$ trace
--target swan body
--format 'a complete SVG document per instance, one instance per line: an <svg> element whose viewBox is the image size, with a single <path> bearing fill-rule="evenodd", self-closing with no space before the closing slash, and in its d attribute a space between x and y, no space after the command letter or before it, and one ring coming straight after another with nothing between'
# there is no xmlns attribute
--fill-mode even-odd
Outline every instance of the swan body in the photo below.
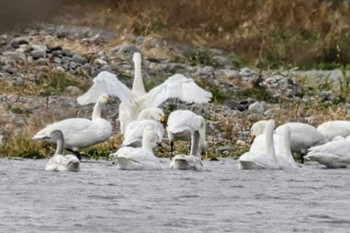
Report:
<svg viewBox="0 0 350 233"><path fill-rule="evenodd" d="M295 122L291 122L281 125L276 128L276 134L282 136L285 127L289 127L291 132L290 146L292 153L296 152L304 154L306 153L307 149L315 145L322 144L327 141L321 133L317 131L317 129L311 125L303 123ZM267 121L260 121L252 125L251 130L251 135L255 136L259 135L263 131Z"/></svg>
<svg viewBox="0 0 350 233"><path fill-rule="evenodd" d="M157 108L147 108L140 112L140 113L137 120L130 123L129 123L127 127L124 135L124 139L122 145L125 146L140 147L142 143L142 138L144 129L149 126L156 132L160 140L162 140L164 135L164 128L160 121L164 121L165 117L164 113L161 109Z"/></svg>
<svg viewBox="0 0 350 233"><path fill-rule="evenodd" d="M73 171L78 172L80 169L80 164L79 160L76 156L72 155L64 155L64 137L61 131L59 130L55 130L50 133L50 137L51 139L56 141L57 147L54 156L50 158L45 168L46 171Z"/></svg>
<svg viewBox="0 0 350 233"><path fill-rule="evenodd" d="M121 133L124 135L127 125L131 122L137 119L138 114L144 109L150 107L157 107L170 98L177 98L188 103L208 103L212 97L211 93L200 88L191 78L187 78L180 74L176 74L170 77L163 83L155 87L146 93L144 87L141 75L141 56L138 58L134 59L135 67L135 72L133 86L132 90L131 90L121 82L118 80L117 76L109 72L105 71L100 72L93 80L93 84L88 91L77 99L78 103L83 105L88 103L95 102L97 97L101 92L105 92L112 96L118 97L121 101L119 108L119 120Z"/></svg>
<svg viewBox="0 0 350 233"><path fill-rule="evenodd" d="M162 166L158 158L153 154L153 149L160 141L156 132L150 127L145 127L143 134L142 143L142 147L137 148L131 147L122 147L116 152L112 155L116 158L119 168L119 169L128 170L155 170L162 169Z"/></svg>
<svg viewBox="0 0 350 233"><path fill-rule="evenodd" d="M274 120L269 120L266 124L264 132L264 134L266 138L266 146L260 151L251 151L247 152L240 156L238 160L238 165L239 169L268 169L270 170L279 169L279 165L275 155L275 151L273 139L273 133L275 124Z"/></svg>
<svg viewBox="0 0 350 233"><path fill-rule="evenodd" d="M343 168L350 167L350 139L348 138L344 139L344 138L337 137L332 141L325 144L313 147L310 148L308 153L305 157L306 160L312 160L324 165L328 168Z"/></svg>
<svg viewBox="0 0 350 233"><path fill-rule="evenodd" d="M338 121L328 121L319 125L317 128L317 129L327 140L331 141L334 137L339 136L341 136L346 137L350 135L350 121L340 120L336 120Z"/></svg>
<svg viewBox="0 0 350 233"><path fill-rule="evenodd" d="M206 123L203 117L196 114L191 111L187 110L176 110L171 113L168 118L166 130L167 130L168 139L169 139L171 147L171 152L173 151L173 147L174 141L181 140L186 141L190 141L193 130L198 130L200 136L199 143L201 152L206 151L207 147L207 143L205 138L206 132Z"/></svg>
<svg viewBox="0 0 350 233"><path fill-rule="evenodd" d="M203 170L203 164L201 158L199 147L199 145L200 135L198 130L194 130L192 134L191 147L191 151L189 155L182 155L180 154L175 156L172 160L170 164L170 168L181 170L199 170L197 171Z"/></svg>
<svg viewBox="0 0 350 233"><path fill-rule="evenodd" d="M33 136L33 139L43 139L52 142L56 142L49 137L51 132L55 130L59 130L63 133L65 141L65 148L76 151L80 148L91 146L105 141L109 139L112 134L112 125L106 120L101 117L102 107L107 103L108 99L108 95L104 93L100 95L100 96L94 107L92 115L92 120L84 118L71 118L56 122L47 126L38 132Z"/></svg>

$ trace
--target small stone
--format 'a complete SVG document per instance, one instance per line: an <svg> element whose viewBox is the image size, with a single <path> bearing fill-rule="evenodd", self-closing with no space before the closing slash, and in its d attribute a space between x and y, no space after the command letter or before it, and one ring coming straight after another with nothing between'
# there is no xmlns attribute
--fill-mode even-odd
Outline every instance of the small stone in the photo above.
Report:
<svg viewBox="0 0 350 233"><path fill-rule="evenodd" d="M241 69L239 73L241 76L245 77L249 77L253 75L254 73L254 71L252 69L245 67Z"/></svg>
<svg viewBox="0 0 350 233"><path fill-rule="evenodd" d="M71 50L67 49L63 49L62 52L63 55L69 57L73 57L74 55L74 54Z"/></svg>
<svg viewBox="0 0 350 233"><path fill-rule="evenodd" d="M35 63L35 64L40 65L47 66L48 64L48 60L44 58L40 58L36 60Z"/></svg>
<svg viewBox="0 0 350 233"><path fill-rule="evenodd" d="M26 59L26 57L24 53L20 51L6 51L8 52L4 52L3 55L8 58L18 62L19 61L24 62Z"/></svg>
<svg viewBox="0 0 350 233"><path fill-rule="evenodd" d="M106 65L107 65L107 62L105 60L101 59L97 58L99 59L95 59L93 63L95 65L101 66Z"/></svg>
<svg viewBox="0 0 350 233"><path fill-rule="evenodd" d="M227 153L232 151L232 148L230 146L226 145L226 146L219 147L215 150L219 153L225 153L226 152Z"/></svg>
<svg viewBox="0 0 350 233"><path fill-rule="evenodd" d="M22 37L17 37L13 39L10 43L12 48L18 48L21 46L19 45L26 44L28 45L29 43L27 39Z"/></svg>
<svg viewBox="0 0 350 233"><path fill-rule="evenodd" d="M76 69L79 65L79 64L73 61L69 63L69 67L73 69Z"/></svg>
<svg viewBox="0 0 350 233"><path fill-rule="evenodd" d="M256 101L258 102L255 102L249 105L248 110L249 113L257 113L261 114L265 112L267 110L267 106L266 102L262 101L260 102Z"/></svg>
<svg viewBox="0 0 350 233"><path fill-rule="evenodd" d="M211 66L206 66L198 72L200 73L198 74L203 75L210 75L214 72L214 68Z"/></svg>
<svg viewBox="0 0 350 233"><path fill-rule="evenodd" d="M242 140L237 140L236 143L236 145L243 146L247 145L245 144L247 143Z"/></svg>
<svg viewBox="0 0 350 233"><path fill-rule="evenodd" d="M62 64L62 59L58 57L54 57L53 60L54 63L58 64Z"/></svg>
<svg viewBox="0 0 350 233"><path fill-rule="evenodd" d="M88 62L88 60L86 58L76 54L76 56L75 54L72 58L72 61L79 64L83 64L82 65Z"/></svg>
<svg viewBox="0 0 350 233"><path fill-rule="evenodd" d="M69 86L65 89L65 93L71 96L77 96L82 94L82 91L78 88L74 86Z"/></svg>
<svg viewBox="0 0 350 233"><path fill-rule="evenodd" d="M46 53L47 52L38 50L34 50L30 53L33 58L33 59L37 59L46 57Z"/></svg>

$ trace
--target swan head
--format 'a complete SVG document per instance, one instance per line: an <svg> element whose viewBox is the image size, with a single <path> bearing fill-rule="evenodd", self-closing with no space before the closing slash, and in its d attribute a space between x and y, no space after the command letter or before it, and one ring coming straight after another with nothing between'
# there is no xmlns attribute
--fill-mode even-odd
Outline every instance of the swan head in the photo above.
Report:
<svg viewBox="0 0 350 233"><path fill-rule="evenodd" d="M151 107L153 108L147 108L141 111L138 116L138 120L154 120L158 121L163 122L165 121L166 117L162 109L158 108Z"/></svg>
<svg viewBox="0 0 350 233"><path fill-rule="evenodd" d="M133 55L133 58L132 59L135 65L136 63L138 63L136 64L141 63L141 58L142 60L141 55L139 52L135 52Z"/></svg>
<svg viewBox="0 0 350 233"><path fill-rule="evenodd" d="M109 99L109 97L107 93L103 93L99 96L98 101L100 104L107 104Z"/></svg>
<svg viewBox="0 0 350 233"><path fill-rule="evenodd" d="M63 134L61 130L53 130L49 135L47 138L47 139L51 139L55 141L62 139L63 139L64 135L63 137Z"/></svg>
<svg viewBox="0 0 350 233"><path fill-rule="evenodd" d="M253 138L263 133L264 133L264 131L265 127L268 122L267 120L262 120L260 121L259 121L253 124L250 130L251 137L253 137Z"/></svg>

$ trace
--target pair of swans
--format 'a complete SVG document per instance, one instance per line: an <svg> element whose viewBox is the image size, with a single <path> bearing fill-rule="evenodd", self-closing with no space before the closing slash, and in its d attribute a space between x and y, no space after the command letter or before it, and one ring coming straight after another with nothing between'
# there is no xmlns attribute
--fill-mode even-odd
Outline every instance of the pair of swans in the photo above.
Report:
<svg viewBox="0 0 350 233"><path fill-rule="evenodd" d="M207 103L212 99L212 94L199 87L192 78L187 78L180 74L176 74L170 77L163 83L155 87L148 92L145 91L141 73L141 54L136 52L133 56L134 68L134 77L133 86L131 90L124 84L118 80L117 76L109 72L105 71L100 72L93 80L93 84L88 91L77 99L78 103L82 105L88 104L96 101L97 96L102 92L105 92L110 95L118 97L121 102L119 106L119 117L121 134L124 134L129 123L137 119L138 114L144 109L150 107L157 107L170 98L177 98L188 103Z"/></svg>
<svg viewBox="0 0 350 233"><path fill-rule="evenodd" d="M297 153L306 154L307 150L311 147L315 145L323 144L327 141L323 135L314 127L308 124L296 122L290 122L282 125L276 128L276 134L282 136L285 128L288 127L290 128L291 132L290 148L293 154L295 152ZM251 133L253 137L257 136L262 133L264 129L267 124L267 121L263 120L253 124L251 128Z"/></svg>
<svg viewBox="0 0 350 233"><path fill-rule="evenodd" d="M272 170L277 169L291 169L298 168L291 154L290 145L291 131L289 127L285 127L283 130L283 134L282 138L274 134L275 123L273 119L268 121L266 121L263 133L258 137L254 140L249 152L244 153L239 159L238 167L241 169L268 169ZM274 141L276 138L278 141L276 144Z"/></svg>
<svg viewBox="0 0 350 233"><path fill-rule="evenodd" d="M192 134L195 130L199 131L199 143L201 152L207 151L207 143L205 138L206 132L206 124L205 119L201 116L196 114L191 111L187 110L176 110L169 115L166 128L168 137L170 143L171 151L171 157L172 155L174 145L174 141L180 140L189 141L191 140Z"/></svg>
<svg viewBox="0 0 350 233"><path fill-rule="evenodd" d="M328 142L325 144L313 147L310 148L308 153L305 157L306 160L312 160L324 165L328 168L345 168L350 167L350 137L345 138L341 136L337 136L333 138L333 141Z"/></svg>
<svg viewBox="0 0 350 233"><path fill-rule="evenodd" d="M63 133L59 130L54 130L49 134L48 138L55 141L57 145L57 147L53 157L50 158L45 168L46 171L71 171L78 172L80 169L80 162L78 158L74 155L64 155L64 138Z"/></svg>
<svg viewBox="0 0 350 233"><path fill-rule="evenodd" d="M200 171L203 170L203 164L201 159L200 146L200 134L198 130L194 130L192 134L191 143L191 147L190 154L188 155L184 155L180 154L175 156L172 160L170 164L170 168L174 169L183 170L196 170Z"/></svg>
<svg viewBox="0 0 350 233"><path fill-rule="evenodd" d="M116 152L112 155L117 161L119 169L126 170L155 170L162 169L163 167L158 158L153 154L153 148L158 145L161 141L158 136L156 131L151 127L149 126L144 129L143 133L142 142L142 146L137 148L126 146L128 147L122 147Z"/></svg>
<svg viewBox="0 0 350 233"><path fill-rule="evenodd" d="M105 93L101 93L94 107L91 120L84 118L71 118L56 122L47 126L38 132L33 136L33 139L42 139L46 140L50 142L57 142L49 137L51 132L55 130L59 130L63 133L65 140L64 147L73 152L80 160L81 158L79 151L77 151L81 148L88 147L105 141L109 139L112 134L112 125L106 120L101 117L102 108L105 106L108 101L109 96Z"/></svg>

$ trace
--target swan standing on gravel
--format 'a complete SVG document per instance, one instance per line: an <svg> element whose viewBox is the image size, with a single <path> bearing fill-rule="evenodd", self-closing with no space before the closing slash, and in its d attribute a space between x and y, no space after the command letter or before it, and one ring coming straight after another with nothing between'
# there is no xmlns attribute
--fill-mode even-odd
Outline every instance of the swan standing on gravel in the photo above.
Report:
<svg viewBox="0 0 350 233"><path fill-rule="evenodd" d="M327 141L324 137L316 128L311 125L303 123L295 122L291 122L281 125L276 128L276 134L282 136L285 127L289 127L291 131L291 138L290 143L291 151L303 154L306 154L308 148L312 147L312 146L325 143ZM252 125L251 129L251 133L253 137L259 135L263 131L267 121L260 121Z"/></svg>
<svg viewBox="0 0 350 233"><path fill-rule="evenodd" d="M172 160L170 164L170 168L181 170L203 170L203 163L202 163L199 145L200 139L200 135L198 130L194 130L192 134L191 146L191 150L189 155L184 155L180 154L175 156Z"/></svg>
<svg viewBox="0 0 350 233"><path fill-rule="evenodd" d="M97 77L93 79L93 84L88 91L77 99L79 104L87 104L95 101L99 93L103 92L107 92L109 95L118 97L121 101L119 108L119 120L121 133L124 134L127 126L127 124L137 119L138 114L144 109L150 107L157 107L170 98L177 98L188 103L208 103L212 97L211 93L199 87L192 78L187 78L180 74L176 74L170 77L163 83L155 87L146 93L141 75L141 56L139 53L135 53L133 58L135 65L135 73L132 91L124 84L118 80L117 76L109 72L105 71L100 72Z"/></svg>
<svg viewBox="0 0 350 233"><path fill-rule="evenodd" d="M305 157L305 160L312 160L324 165L328 168L343 168L350 167L350 138L345 139L340 136L336 136L334 140L322 145L316 146L310 148L308 153Z"/></svg>
<svg viewBox="0 0 350 233"><path fill-rule="evenodd" d="M94 145L105 141L109 139L112 134L112 125L106 120L101 117L101 112L103 107L108 101L108 96L105 92L99 96L99 97L94 107L92 115L92 120L84 118L71 118L56 122L47 126L34 135L33 139L43 139L52 142L56 142L51 139L47 139L52 131L57 130L61 130L64 136L65 140L65 148L73 152L80 160L81 158L78 149Z"/></svg>
<svg viewBox="0 0 350 233"><path fill-rule="evenodd" d="M275 125L275 124L274 120L269 120L266 124L264 131L266 145L264 149L258 152L250 152L252 151L247 152L240 156L238 160L238 165L239 169L268 169L270 170L279 169L279 165L275 155L275 151L273 139L273 133Z"/></svg>
<svg viewBox="0 0 350 233"><path fill-rule="evenodd" d="M166 128L171 150L170 154L172 155L174 145L174 141L180 140L189 141L191 140L193 130L198 130L200 135L200 139L199 141L201 153L207 150L207 143L205 138L206 136L206 124L205 119L201 116L196 114L191 111L187 110L176 110L169 115Z"/></svg>
<svg viewBox="0 0 350 233"><path fill-rule="evenodd" d="M80 168L79 167L80 163L78 158L74 155L64 155L64 137L61 131L59 130L55 130L50 133L49 138L52 140L56 141L57 147L53 157L49 159L49 160L45 168L46 171L71 171L78 172Z"/></svg>
<svg viewBox="0 0 350 233"><path fill-rule="evenodd" d="M165 115L163 111L159 108L147 108L143 110L142 110L139 115L137 120L130 123L128 125L125 132L124 137L122 144L124 146L140 147L142 143L142 138L144 129L149 126L153 128L157 134L160 140L162 140L164 135L164 128L162 124L159 122L163 122L165 119Z"/></svg>
<svg viewBox="0 0 350 233"><path fill-rule="evenodd" d="M342 120L338 120L336 121L328 121L321 124L317 127L317 129L326 139L330 141L334 139L333 138L337 136L341 136L346 137L350 135L350 121Z"/></svg>
<svg viewBox="0 0 350 233"><path fill-rule="evenodd" d="M153 148L160 143L157 133L150 127L145 127L143 134L142 143L142 147L137 148L131 147L122 147L116 152L113 155L117 161L119 169L128 170L154 170L163 169L162 165L157 157L153 154Z"/></svg>

